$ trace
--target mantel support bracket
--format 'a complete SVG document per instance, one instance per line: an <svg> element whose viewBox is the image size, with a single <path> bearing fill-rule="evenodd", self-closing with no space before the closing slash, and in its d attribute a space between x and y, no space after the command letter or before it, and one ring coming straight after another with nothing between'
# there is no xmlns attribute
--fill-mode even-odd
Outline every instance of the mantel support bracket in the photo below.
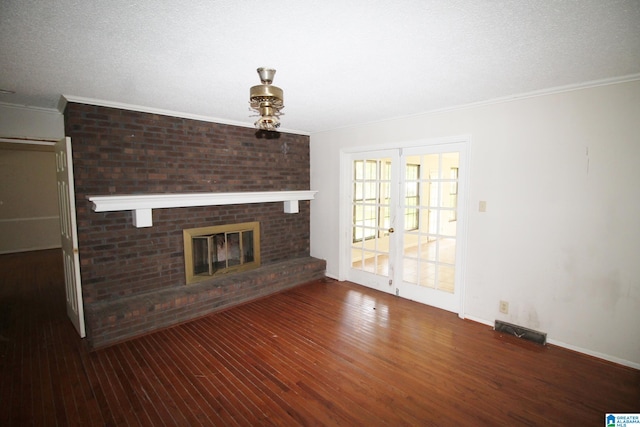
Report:
<svg viewBox="0 0 640 427"><path fill-rule="evenodd" d="M138 228L151 227L153 224L152 213L152 209L148 208L149 209L137 209L132 211L132 217L133 225Z"/></svg>

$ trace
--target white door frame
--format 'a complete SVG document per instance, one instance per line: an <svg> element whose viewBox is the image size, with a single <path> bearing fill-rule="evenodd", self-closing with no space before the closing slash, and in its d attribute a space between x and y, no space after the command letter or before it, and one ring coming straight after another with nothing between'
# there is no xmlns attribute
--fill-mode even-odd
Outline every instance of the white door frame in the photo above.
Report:
<svg viewBox="0 0 640 427"><path fill-rule="evenodd" d="M381 150L398 149L402 154L402 149L423 146L454 144L461 144L463 148L456 150L461 152L466 160L466 171L461 178L467 191L462 194L459 200L459 210L464 213L465 220L461 222L458 232L457 240L461 246L460 254L460 271L456 271L457 281L460 286L460 309L458 314L459 318L465 318L464 309L465 282L468 215L468 204L470 176L469 167L470 163L471 143L472 138L469 134L455 136L430 139L406 141L397 141L386 144L345 148L340 151L340 165L339 204L338 208L339 218L339 255L338 280L347 280L350 261L351 224L352 220L350 193L351 195L351 158L353 153L373 152Z"/></svg>

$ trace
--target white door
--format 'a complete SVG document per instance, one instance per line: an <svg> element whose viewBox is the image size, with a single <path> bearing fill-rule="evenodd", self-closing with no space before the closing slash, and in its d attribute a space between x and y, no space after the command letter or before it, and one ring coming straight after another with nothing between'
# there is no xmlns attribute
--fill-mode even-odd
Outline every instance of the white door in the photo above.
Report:
<svg viewBox="0 0 640 427"><path fill-rule="evenodd" d="M463 205L465 186L464 174L466 169L463 144L444 144L434 146L409 148L403 150L401 162L401 191L399 225L402 230L402 236L396 236L403 242L398 244L400 250L398 256L401 273L398 282L398 294L406 298L457 313L461 313L462 302L462 263L463 245L459 243L465 221Z"/></svg>
<svg viewBox="0 0 640 427"><path fill-rule="evenodd" d="M464 205L466 162L466 143L445 143L349 154L350 177L349 241L347 279L356 283L453 312L462 314L462 294L463 248L461 236L465 228Z"/></svg>
<svg viewBox="0 0 640 427"><path fill-rule="evenodd" d="M55 147L58 202L60 215L61 237L64 267L67 313L81 338L86 337L79 262L78 241L77 237L76 218L71 140L68 136L58 142Z"/></svg>
<svg viewBox="0 0 640 427"><path fill-rule="evenodd" d="M384 150L372 152L352 154L350 158L350 197L349 222L350 226L349 237L349 261L348 276L351 281L389 293L395 292L394 283L396 265L394 236L397 206L392 202L398 199L398 165L399 161L398 150Z"/></svg>

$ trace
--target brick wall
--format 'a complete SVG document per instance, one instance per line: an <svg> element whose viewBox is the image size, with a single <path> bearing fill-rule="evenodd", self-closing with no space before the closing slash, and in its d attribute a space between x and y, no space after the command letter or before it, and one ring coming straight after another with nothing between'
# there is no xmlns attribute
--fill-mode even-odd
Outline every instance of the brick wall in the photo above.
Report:
<svg viewBox="0 0 640 427"><path fill-rule="evenodd" d="M309 168L309 136L280 133L276 139L261 138L254 129L69 102L65 112L65 131L72 139L78 234L83 292L85 304L116 300L144 293L185 286L182 229L239 222L259 221L261 225L261 249L262 265L309 255L309 201L301 201L299 214L284 214L282 203L270 203L189 208L157 209L153 211L153 228L137 228L133 227L130 212L94 213L86 196L90 195L167 193L308 190L310 185Z"/></svg>

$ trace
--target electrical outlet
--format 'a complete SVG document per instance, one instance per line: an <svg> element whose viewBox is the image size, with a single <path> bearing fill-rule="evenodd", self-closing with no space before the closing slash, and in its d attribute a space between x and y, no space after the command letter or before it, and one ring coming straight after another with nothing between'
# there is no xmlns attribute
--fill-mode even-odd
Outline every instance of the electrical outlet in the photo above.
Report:
<svg viewBox="0 0 640 427"><path fill-rule="evenodd" d="M509 304L507 301L503 301L501 300L499 304L499 311L504 314L508 314L509 310Z"/></svg>

